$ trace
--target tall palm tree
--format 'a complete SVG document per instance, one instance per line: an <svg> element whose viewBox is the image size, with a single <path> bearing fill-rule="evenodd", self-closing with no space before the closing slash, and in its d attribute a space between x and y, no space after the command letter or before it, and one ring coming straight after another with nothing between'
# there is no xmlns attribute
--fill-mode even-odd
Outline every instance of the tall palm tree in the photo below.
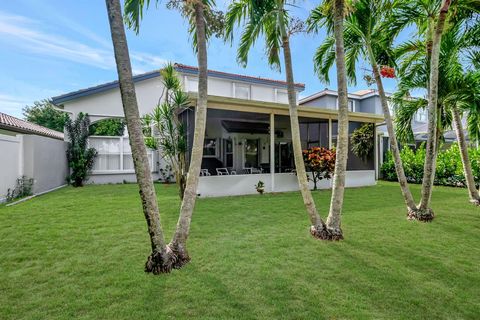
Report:
<svg viewBox="0 0 480 320"><path fill-rule="evenodd" d="M235 27L243 23L244 29L241 35L237 56L237 61L244 66L248 63L248 54L258 38L263 36L270 66L279 70L281 62L280 56L282 49L286 75L290 120L294 158L298 181L304 204L310 219L311 225L310 231L313 237L326 240L338 240L342 238L339 226L339 219L331 219L333 224L339 228L331 228L321 219L308 186L307 175L302 153L299 127L297 99L294 84L293 70L290 46L290 35L301 27L297 20L290 19L289 14L285 7L289 3L284 0L237 0L230 4L226 17L226 39L232 41ZM342 181L342 176L337 183Z"/></svg>
<svg viewBox="0 0 480 320"><path fill-rule="evenodd" d="M388 100L383 85L379 64L394 65L391 55L392 42L396 32L388 32L388 13L391 8L390 2L383 0L359 0L352 3L348 10L345 22L344 36L346 40L345 51L348 78L352 83L356 83L356 64L362 58L370 63L374 76L381 102L382 109L384 114L397 176L408 212L416 211L416 206L405 175L391 115L388 105ZM314 57L315 70L322 81L329 82L328 74L333 64L334 47L335 43L330 25L333 13L327 3L323 3L313 10L307 22L309 31L315 31L319 28L326 25L329 32L327 37L317 50Z"/></svg>
<svg viewBox="0 0 480 320"><path fill-rule="evenodd" d="M474 72L466 72L466 67L463 62L465 53L476 47L475 34L479 28L477 23L474 29L466 30L461 23L451 24L449 30L444 34L442 42L439 63L439 87L437 107L438 113L437 134L440 139L446 130L453 126L456 133L464 170L464 174L471 202L477 204L480 197L475 185L471 164L468 158L467 145L462 123L463 112L466 110L470 119L477 113L475 108L471 108L480 93L480 87L478 87L478 75ZM420 98L414 99L407 99L403 98L413 90L426 89L428 74L428 68L425 64L425 46L420 42L413 41L401 45L398 50L405 57L401 67L402 75L399 85L399 89L393 97L397 105L397 130L402 141L408 142L413 139L411 124L415 114L420 109L425 109L427 105L427 99ZM477 121L469 121L469 130L478 131Z"/></svg>
<svg viewBox="0 0 480 320"><path fill-rule="evenodd" d="M437 113L438 91L439 63L440 47L448 12L451 4L451 0L443 0L434 29L432 40L432 46L430 60L430 72L428 85L429 89L428 98L428 135L426 149L426 155L421 195L421 200L417 210L410 215L410 219L422 221L431 221L434 217L434 212L430 207L431 197L435 173L437 149L438 148L437 137Z"/></svg>
<svg viewBox="0 0 480 320"><path fill-rule="evenodd" d="M148 258L145 267L145 271L155 274L170 272L174 259L174 255L165 243L163 232L161 226L157 201L146 150L138 107L132 75L130 59L119 0L106 0L107 9L119 80L122 102L128 130L135 171L144 213L147 224L151 242L152 252Z"/></svg>
<svg viewBox="0 0 480 320"><path fill-rule="evenodd" d="M167 6L179 9L183 15L189 20L190 30L193 36L193 43L197 54L199 74L198 91L198 96L195 111L195 126L193 143L190 162L185 189L176 230L172 239L168 246L172 250L176 257L173 268L180 268L190 261L186 245L189 234L191 221L195 205L197 194L197 190L203 155L203 148L206 124L207 112L208 86L207 53L207 40L209 36L216 31L217 19L221 19L216 12L211 9L215 4L213 0L172 0L167 3ZM140 20L144 10L149 4L149 0L126 0L125 13L127 20L127 24L132 27L138 32Z"/></svg>

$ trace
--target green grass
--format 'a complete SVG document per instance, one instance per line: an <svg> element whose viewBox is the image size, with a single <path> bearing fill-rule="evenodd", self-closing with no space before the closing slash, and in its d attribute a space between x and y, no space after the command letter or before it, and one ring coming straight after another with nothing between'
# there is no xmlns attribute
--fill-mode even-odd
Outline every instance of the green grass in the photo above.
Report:
<svg viewBox="0 0 480 320"><path fill-rule="evenodd" d="M343 223L345 241L327 244L313 239L309 236L307 216L298 193L203 199L198 201L192 225L189 249L193 261L186 267L167 275L155 276L144 274L143 267L149 251L149 242L136 185L89 186L77 189L65 188L11 207L0 208L0 319L323 319L478 319L480 315L480 210L468 204L466 190L440 187L434 189L433 205L438 217L429 224L406 221L404 208L397 184L381 182L373 187L346 190ZM169 239L176 223L179 203L174 185L156 185L162 219ZM329 191L315 192L316 200L324 216L329 203ZM419 186L411 186L418 198Z"/></svg>

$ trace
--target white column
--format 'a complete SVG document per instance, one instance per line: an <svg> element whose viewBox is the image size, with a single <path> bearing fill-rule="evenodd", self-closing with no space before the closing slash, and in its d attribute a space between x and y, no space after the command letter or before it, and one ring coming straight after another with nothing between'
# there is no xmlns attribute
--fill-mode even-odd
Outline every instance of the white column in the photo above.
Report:
<svg viewBox="0 0 480 320"><path fill-rule="evenodd" d="M271 189L272 193L275 189L274 186L275 166L275 127L274 120L275 116L272 112L270 115L270 167L271 185Z"/></svg>
<svg viewBox="0 0 480 320"><path fill-rule="evenodd" d="M329 139L328 141L329 149L332 149L332 121L330 117L328 120L328 139Z"/></svg>
<svg viewBox="0 0 480 320"><path fill-rule="evenodd" d="M124 167L124 162L123 164L124 158L124 138L122 135L119 140L120 146L119 144L120 156L120 170L125 170Z"/></svg>

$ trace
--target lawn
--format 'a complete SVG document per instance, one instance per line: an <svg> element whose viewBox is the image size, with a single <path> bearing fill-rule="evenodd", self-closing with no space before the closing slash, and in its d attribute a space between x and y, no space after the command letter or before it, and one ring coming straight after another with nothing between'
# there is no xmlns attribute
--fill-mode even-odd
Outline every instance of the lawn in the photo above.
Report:
<svg viewBox="0 0 480 320"><path fill-rule="evenodd" d="M193 261L186 267L166 275L155 276L144 274L143 266L149 251L149 242L136 185L89 186L77 189L65 188L11 207L0 207L0 319L308 319L478 319L480 315L480 210L468 204L466 190L438 186L434 189L433 204L437 216L433 223L427 224L407 221L398 185L381 181L377 186L346 190L343 223L345 241L334 243L321 242L309 237L307 216L298 193L272 194L238 197L203 199L198 201L192 225L189 249ZM156 185L163 223L169 238L175 226L179 203L174 185ZM324 217L329 203L329 191L313 193ZM417 197L420 186L412 186Z"/></svg>

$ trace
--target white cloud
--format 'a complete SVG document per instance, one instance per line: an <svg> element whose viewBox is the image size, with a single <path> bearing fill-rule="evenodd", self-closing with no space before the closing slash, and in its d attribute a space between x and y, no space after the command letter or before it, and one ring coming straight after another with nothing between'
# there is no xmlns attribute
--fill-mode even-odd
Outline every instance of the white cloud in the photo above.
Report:
<svg viewBox="0 0 480 320"><path fill-rule="evenodd" d="M22 116L22 108L26 106L27 104L31 103L31 100L29 99L20 98L11 96L6 94L0 93L0 112L1 112L17 117L21 118Z"/></svg>
<svg viewBox="0 0 480 320"><path fill-rule="evenodd" d="M112 70L116 67L111 44L106 40L96 35L84 27L76 25L69 25L68 28L76 32L80 38L85 36L99 44L101 47L94 47L86 44L76 39L73 40L57 34L45 31L40 22L23 16L13 15L0 11L0 41L5 41L10 46L16 47L31 53L54 57L99 68ZM136 71L148 69L148 70L160 68L166 61L160 57L147 53L133 51L131 55L132 63Z"/></svg>

